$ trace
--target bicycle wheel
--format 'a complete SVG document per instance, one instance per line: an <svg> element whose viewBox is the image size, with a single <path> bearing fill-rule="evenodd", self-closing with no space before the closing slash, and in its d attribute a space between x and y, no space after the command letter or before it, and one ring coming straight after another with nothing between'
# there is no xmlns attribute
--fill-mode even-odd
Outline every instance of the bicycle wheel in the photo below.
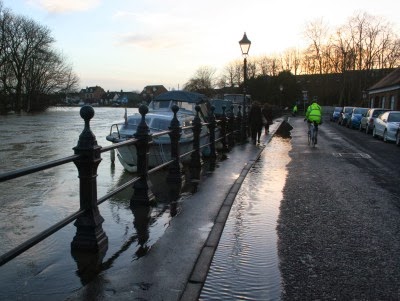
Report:
<svg viewBox="0 0 400 301"><path fill-rule="evenodd" d="M312 147L315 147L316 141L316 131L314 127L312 133L312 139L311 137L312 143Z"/></svg>
<svg viewBox="0 0 400 301"><path fill-rule="evenodd" d="M313 126L312 146L313 146L314 148L317 143L318 127L315 123Z"/></svg>

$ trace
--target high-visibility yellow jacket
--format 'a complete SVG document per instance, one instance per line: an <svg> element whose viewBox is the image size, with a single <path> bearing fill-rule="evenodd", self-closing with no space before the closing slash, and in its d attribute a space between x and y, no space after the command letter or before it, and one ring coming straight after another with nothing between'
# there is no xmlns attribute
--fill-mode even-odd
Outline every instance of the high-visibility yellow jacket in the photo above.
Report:
<svg viewBox="0 0 400 301"><path fill-rule="evenodd" d="M321 123L322 114L322 110L320 106L315 102L314 102L307 108L306 115L307 120L311 122L315 122L319 124Z"/></svg>

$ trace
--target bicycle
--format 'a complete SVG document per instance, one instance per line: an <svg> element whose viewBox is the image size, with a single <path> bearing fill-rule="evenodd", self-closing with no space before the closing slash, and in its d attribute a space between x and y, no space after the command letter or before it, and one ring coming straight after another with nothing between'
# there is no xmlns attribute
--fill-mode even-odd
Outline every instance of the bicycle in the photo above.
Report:
<svg viewBox="0 0 400 301"><path fill-rule="evenodd" d="M313 147L315 147L315 145L317 142L318 125L314 122L311 122L309 127L308 136L308 145L312 144L310 145Z"/></svg>

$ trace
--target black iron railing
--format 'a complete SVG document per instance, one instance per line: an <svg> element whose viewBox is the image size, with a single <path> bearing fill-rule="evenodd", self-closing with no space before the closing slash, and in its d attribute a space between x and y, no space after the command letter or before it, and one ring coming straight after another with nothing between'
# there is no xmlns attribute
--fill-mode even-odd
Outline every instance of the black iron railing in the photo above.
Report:
<svg viewBox="0 0 400 301"><path fill-rule="evenodd" d="M78 169L80 200L79 210L16 247L0 256L0 267L75 220L76 234L71 243L71 253L105 253L108 247L108 238L102 227L104 219L100 214L98 206L102 203L123 190L133 186L134 192L130 203L131 207L138 205L150 205L155 198L150 188L148 175L168 166L168 175L166 179L172 199L178 198L181 191L184 175L179 161L185 156L191 156L189 165L190 173L190 180L195 185L199 184L202 163L201 148L210 147L210 160L216 160L217 154L215 146L217 141L222 143L221 152L227 152L233 147L240 136L241 116L240 107L237 117L232 112L229 116L225 116L225 107L221 119L216 120L214 116L214 107L207 123L202 122L199 115L200 107L196 106L196 115L191 126L182 128L177 118L178 106L172 108L174 115L168 131L155 134L151 134L145 120L148 110L147 106L143 105L138 109L142 117L134 137L128 140L104 147L97 145L96 138L90 128L90 121L94 115L94 109L90 106L81 107L80 114L85 124L77 145L74 149L74 155L60 159L5 173L0 174L0 182L6 181L55 167L73 162ZM137 176L100 198L97 197L97 168L101 161L101 153L112 151L126 145L135 145L137 153ZM167 133L170 137L171 145L171 160L149 170L149 150L153 138ZM179 148L179 140L184 129L191 129L194 133L193 150L180 155ZM209 143L200 146L200 131L205 124L209 130ZM214 132L218 127L220 135L217 139Z"/></svg>

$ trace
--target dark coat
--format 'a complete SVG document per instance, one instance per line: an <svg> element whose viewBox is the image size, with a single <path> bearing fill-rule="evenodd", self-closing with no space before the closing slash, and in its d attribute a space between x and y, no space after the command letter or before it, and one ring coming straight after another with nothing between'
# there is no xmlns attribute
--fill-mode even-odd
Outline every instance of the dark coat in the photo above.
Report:
<svg viewBox="0 0 400 301"><path fill-rule="evenodd" d="M268 124L272 124L273 122L273 115L272 108L270 107L266 107L266 106L262 109L262 113L265 119L267 120Z"/></svg>
<svg viewBox="0 0 400 301"><path fill-rule="evenodd" d="M253 127L257 128L258 127L262 127L263 123L262 120L262 116L261 107L257 104L253 104L250 109L249 116L248 114L249 122L250 126Z"/></svg>

